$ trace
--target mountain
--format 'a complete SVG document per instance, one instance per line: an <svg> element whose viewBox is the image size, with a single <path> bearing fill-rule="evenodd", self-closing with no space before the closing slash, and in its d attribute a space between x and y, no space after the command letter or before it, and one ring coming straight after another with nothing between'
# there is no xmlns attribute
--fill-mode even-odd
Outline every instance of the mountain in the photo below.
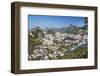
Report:
<svg viewBox="0 0 100 76"><path fill-rule="evenodd" d="M80 32L81 28L82 27L78 27L76 26L71 24L69 27L67 27L65 32L71 34L77 34L79 30Z"/></svg>
<svg viewBox="0 0 100 76"><path fill-rule="evenodd" d="M30 31L34 36L34 38L38 38L38 36L40 33L43 37L44 33L43 32L44 30L39 26L36 27L30 30L32 31Z"/></svg>
<svg viewBox="0 0 100 76"><path fill-rule="evenodd" d="M45 30L46 31L50 30L54 32L61 32L61 30L62 28L50 27L46 27Z"/></svg>
<svg viewBox="0 0 100 76"><path fill-rule="evenodd" d="M49 27L45 28L46 31L50 30L54 32L59 32L72 34L77 34L77 33L81 28L71 24L67 27L66 25L66 27L58 28L53 28L55 27L47 28Z"/></svg>
<svg viewBox="0 0 100 76"><path fill-rule="evenodd" d="M37 36L36 34L40 32L43 33L43 31L48 32L46 33L54 34L56 32L66 33L71 34L76 34L82 29L86 29L87 31L87 25L85 25L81 27L76 26L76 25L71 24L68 26L60 28L52 27L47 27L44 29L43 29L39 26L36 27L31 29L32 30L28 31L36 35Z"/></svg>
<svg viewBox="0 0 100 76"><path fill-rule="evenodd" d="M28 31L31 32L38 30L44 30L39 26L36 27L31 29Z"/></svg>

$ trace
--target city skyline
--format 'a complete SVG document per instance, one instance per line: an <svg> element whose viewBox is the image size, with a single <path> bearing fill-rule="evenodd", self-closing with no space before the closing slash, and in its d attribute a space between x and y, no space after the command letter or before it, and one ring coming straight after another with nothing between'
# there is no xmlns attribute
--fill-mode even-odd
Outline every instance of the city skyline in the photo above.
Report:
<svg viewBox="0 0 100 76"><path fill-rule="evenodd" d="M28 22L29 30L35 27L39 26L43 28L52 27L60 28L70 26L68 25L72 24L79 27L84 25L84 18L86 17L80 17L66 16L57 16L43 15L28 15Z"/></svg>

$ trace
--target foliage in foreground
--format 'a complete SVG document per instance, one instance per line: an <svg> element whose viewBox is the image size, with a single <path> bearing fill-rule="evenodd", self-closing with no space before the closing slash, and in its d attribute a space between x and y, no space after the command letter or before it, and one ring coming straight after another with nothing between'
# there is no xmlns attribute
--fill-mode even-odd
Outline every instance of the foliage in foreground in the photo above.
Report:
<svg viewBox="0 0 100 76"><path fill-rule="evenodd" d="M86 48L80 48L76 49L76 50L64 55L62 58L63 59L74 59L87 58L88 56L88 49Z"/></svg>

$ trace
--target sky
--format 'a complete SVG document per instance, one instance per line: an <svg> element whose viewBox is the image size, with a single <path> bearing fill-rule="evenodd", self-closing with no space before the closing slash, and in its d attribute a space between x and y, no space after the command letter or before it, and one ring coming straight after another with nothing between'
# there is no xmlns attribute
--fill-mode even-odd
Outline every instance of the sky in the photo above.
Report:
<svg viewBox="0 0 100 76"><path fill-rule="evenodd" d="M63 27L67 27L71 24L72 24L76 26L83 26L84 24L84 17L80 17L68 16L56 16L42 15L28 15L28 23L29 29L31 29L37 26L39 26L43 28L52 27L60 28Z"/></svg>

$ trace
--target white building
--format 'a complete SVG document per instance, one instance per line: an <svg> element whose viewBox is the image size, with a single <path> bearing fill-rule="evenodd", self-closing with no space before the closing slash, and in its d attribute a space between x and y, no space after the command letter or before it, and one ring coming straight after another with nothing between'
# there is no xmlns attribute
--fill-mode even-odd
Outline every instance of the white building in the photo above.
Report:
<svg viewBox="0 0 100 76"><path fill-rule="evenodd" d="M28 34L32 37L33 37L35 36L31 33Z"/></svg>
<svg viewBox="0 0 100 76"><path fill-rule="evenodd" d="M51 34L45 34L45 38L48 39L52 40L53 39L53 35Z"/></svg>
<svg viewBox="0 0 100 76"><path fill-rule="evenodd" d="M61 33L60 32L56 32L55 35L57 38L61 37Z"/></svg>
<svg viewBox="0 0 100 76"><path fill-rule="evenodd" d="M85 39L88 39L88 37L89 36L85 35L84 34L83 39L87 40Z"/></svg>
<svg viewBox="0 0 100 76"><path fill-rule="evenodd" d="M53 43L53 41L51 41L53 40L43 39L43 45L52 45Z"/></svg>

